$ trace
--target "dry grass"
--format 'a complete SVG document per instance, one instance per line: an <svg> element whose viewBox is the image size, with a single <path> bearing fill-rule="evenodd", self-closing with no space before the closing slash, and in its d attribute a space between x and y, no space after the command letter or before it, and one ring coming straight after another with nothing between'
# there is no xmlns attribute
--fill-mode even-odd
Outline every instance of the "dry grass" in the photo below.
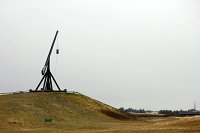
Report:
<svg viewBox="0 0 200 133"><path fill-rule="evenodd" d="M10 95L0 96L0 133L24 133L28 132L35 133L44 133L46 132L51 133L58 132L62 133L75 132L91 133L96 132L100 133L109 132L113 133L117 132L144 133L150 133L148 132L157 133L196 132L200 132L200 117L169 117L153 116L149 117L143 116L137 116L121 112L116 109L112 107L95 100L83 95L70 94L62 93L24 93L22 94L16 94ZM44 118L50 116L53 120L51 124L44 123Z"/></svg>

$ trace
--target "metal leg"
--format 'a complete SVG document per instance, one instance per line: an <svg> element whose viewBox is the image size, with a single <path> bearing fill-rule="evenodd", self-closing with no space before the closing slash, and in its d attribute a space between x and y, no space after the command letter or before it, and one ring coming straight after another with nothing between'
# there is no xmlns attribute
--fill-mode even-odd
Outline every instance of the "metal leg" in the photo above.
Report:
<svg viewBox="0 0 200 133"><path fill-rule="evenodd" d="M60 92L61 90L56 81L52 74L51 75L56 85L59 90Z"/></svg>
<svg viewBox="0 0 200 133"><path fill-rule="evenodd" d="M45 77L45 74L43 77L36 88L35 92L36 91L37 91L42 82Z"/></svg>

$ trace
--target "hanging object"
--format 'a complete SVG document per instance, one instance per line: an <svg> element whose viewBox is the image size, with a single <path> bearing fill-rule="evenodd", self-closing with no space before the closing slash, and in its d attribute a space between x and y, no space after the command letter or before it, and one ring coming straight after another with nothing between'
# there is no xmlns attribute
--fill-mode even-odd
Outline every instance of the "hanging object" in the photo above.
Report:
<svg viewBox="0 0 200 133"><path fill-rule="evenodd" d="M56 54L59 54L59 49L56 49Z"/></svg>

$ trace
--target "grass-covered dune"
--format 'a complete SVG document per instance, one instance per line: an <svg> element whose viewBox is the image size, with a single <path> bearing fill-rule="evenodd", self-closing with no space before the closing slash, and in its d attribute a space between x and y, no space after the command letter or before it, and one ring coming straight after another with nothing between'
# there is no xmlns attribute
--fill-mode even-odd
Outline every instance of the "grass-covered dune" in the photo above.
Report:
<svg viewBox="0 0 200 133"><path fill-rule="evenodd" d="M77 133L81 132L88 133L100 132L123 133L166 133L178 133L187 132L200 133L200 116L190 117L171 117L140 115L130 114L122 112L117 109L103 103L81 94L74 94L62 92L39 92L37 93L20 93L16 94L0 95L0 133L46 133L44 132L53 133L65 133L72 132ZM51 123L45 123L44 120L49 117L53 119Z"/></svg>
<svg viewBox="0 0 200 133"><path fill-rule="evenodd" d="M0 96L0 128L14 128L21 129L28 128L26 129L33 128L42 128L48 126L52 128L59 129L71 129L98 128L102 127L102 123L115 122L121 120L132 120L136 118L132 115L122 112L110 106L93 99L81 94L73 94L62 92L38 92L36 93L23 93L4 95ZM44 119L49 117L53 118L51 124L44 123Z"/></svg>

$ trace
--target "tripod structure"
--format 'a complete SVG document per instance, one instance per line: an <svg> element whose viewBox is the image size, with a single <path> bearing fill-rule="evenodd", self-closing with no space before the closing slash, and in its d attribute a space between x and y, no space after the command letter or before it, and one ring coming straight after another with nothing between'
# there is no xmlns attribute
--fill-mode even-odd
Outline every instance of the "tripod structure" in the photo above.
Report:
<svg viewBox="0 0 200 133"><path fill-rule="evenodd" d="M35 90L35 92L39 91L38 89L43 81L44 81L43 86L43 88L41 88L41 91L45 91L49 92L50 91L54 91L53 89L52 82L52 78L54 82L58 89L58 91L62 91L61 90L58 84L55 79L50 70L50 57L55 43L57 36L58 32L57 30L51 46L49 53L47 57L47 59L43 68L41 72L43 76Z"/></svg>

